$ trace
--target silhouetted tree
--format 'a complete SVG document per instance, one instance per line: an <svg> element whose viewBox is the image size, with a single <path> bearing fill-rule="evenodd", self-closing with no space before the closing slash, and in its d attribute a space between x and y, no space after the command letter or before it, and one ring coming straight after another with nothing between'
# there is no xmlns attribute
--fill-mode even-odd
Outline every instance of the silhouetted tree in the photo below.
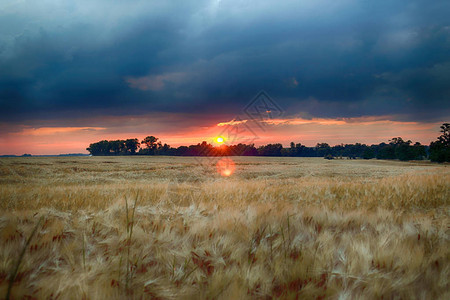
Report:
<svg viewBox="0 0 450 300"><path fill-rule="evenodd" d="M331 153L331 147L326 143L318 143L315 148L318 157L324 157Z"/></svg>
<svg viewBox="0 0 450 300"><path fill-rule="evenodd" d="M409 140L405 141L400 137L396 138L391 139L391 144L394 145L395 149L395 157L401 161L405 161L414 159L414 153L412 150L411 146L410 146L412 142Z"/></svg>
<svg viewBox="0 0 450 300"><path fill-rule="evenodd" d="M136 138L134 139L128 139L125 141L125 145L128 153L131 154L135 154L137 149L139 148L140 144L138 139Z"/></svg>
<svg viewBox="0 0 450 300"><path fill-rule="evenodd" d="M143 154L155 155L158 149L158 148L162 147L161 142L157 140L159 140L159 139L153 136L147 136L141 143L147 146L148 147L139 153Z"/></svg>
<svg viewBox="0 0 450 300"><path fill-rule="evenodd" d="M277 143L278 144L269 144L264 146L260 146L257 150L258 151L258 155L263 156L281 156L281 153L283 148L281 144Z"/></svg>
<svg viewBox="0 0 450 300"><path fill-rule="evenodd" d="M441 128L440 132L443 133L437 138L438 140L431 143L430 146L430 159L431 161L440 162L450 162L450 125L449 123L445 123L439 127Z"/></svg>
<svg viewBox="0 0 450 300"><path fill-rule="evenodd" d="M369 147L367 147L363 150L362 157L364 159L371 159L375 157L375 153L373 148Z"/></svg>
<svg viewBox="0 0 450 300"><path fill-rule="evenodd" d="M395 153L395 147L393 144L389 143L390 144L382 143L380 144L379 145L378 150L377 159L394 159L396 158Z"/></svg>
<svg viewBox="0 0 450 300"><path fill-rule="evenodd" d="M106 140L104 140L99 142L90 144L90 146L85 150L87 150L93 155L102 156L111 154L110 153L110 143Z"/></svg>
<svg viewBox="0 0 450 300"><path fill-rule="evenodd" d="M138 154L147 155L166 155L189 156L233 156L237 155L248 156L285 156L308 157L341 157L370 159L375 157L381 159L417 160L426 157L426 147L417 142L413 146L410 140L405 141L400 137L396 137L390 140L389 144L383 143L369 146L361 143L336 145L332 147L326 143L319 143L314 147L307 147L299 143L291 142L289 148L283 148L282 144L271 144L263 145L257 148L252 144L223 145L215 147L205 141L196 145L184 146L173 148L166 144L162 144L159 139L153 136L148 136L141 142L147 148L141 149L138 139L116 140L109 141L105 140L90 144L87 150L93 155L134 155L139 148ZM434 142L430 148L430 156L435 161L443 161L448 160L449 134L449 129L450 125L446 123L441 128L442 135Z"/></svg>
<svg viewBox="0 0 450 300"><path fill-rule="evenodd" d="M167 144L161 145L161 142L158 146L157 153L159 155L173 155L171 151L172 148Z"/></svg>
<svg viewBox="0 0 450 300"><path fill-rule="evenodd" d="M415 160L423 160L426 156L426 150L425 146L422 145L418 142L417 142L412 146L413 158Z"/></svg>
<svg viewBox="0 0 450 300"><path fill-rule="evenodd" d="M126 153L126 148L125 141L123 140L117 140L113 141L109 141L110 151L115 155L124 154L125 151Z"/></svg>
<svg viewBox="0 0 450 300"><path fill-rule="evenodd" d="M229 146L230 151L231 155L248 156L254 156L258 155L258 152L254 145L254 144L247 145L245 144L240 143L238 144Z"/></svg>

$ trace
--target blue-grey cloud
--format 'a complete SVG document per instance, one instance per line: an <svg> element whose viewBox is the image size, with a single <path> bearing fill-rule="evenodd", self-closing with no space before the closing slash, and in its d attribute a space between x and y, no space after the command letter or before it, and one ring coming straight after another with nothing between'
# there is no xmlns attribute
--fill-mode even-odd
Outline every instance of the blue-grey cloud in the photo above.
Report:
<svg viewBox="0 0 450 300"><path fill-rule="evenodd" d="M259 90L264 89L290 114L303 114L319 117L350 117L366 115L402 115L405 120L444 120L450 116L450 22L448 18L450 3L446 1L327 1L215 1L67 1L41 2L25 1L0 5L0 116L1 120L48 119L64 116L84 116L142 114L155 112L220 113L238 114Z"/></svg>

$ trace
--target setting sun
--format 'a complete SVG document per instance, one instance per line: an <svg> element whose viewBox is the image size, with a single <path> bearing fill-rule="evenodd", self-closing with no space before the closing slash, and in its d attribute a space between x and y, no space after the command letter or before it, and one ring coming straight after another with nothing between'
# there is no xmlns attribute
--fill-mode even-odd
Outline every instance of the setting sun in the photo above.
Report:
<svg viewBox="0 0 450 300"><path fill-rule="evenodd" d="M221 144L225 142L223 141L225 141L223 137L219 136L220 137L216 137L215 142Z"/></svg>

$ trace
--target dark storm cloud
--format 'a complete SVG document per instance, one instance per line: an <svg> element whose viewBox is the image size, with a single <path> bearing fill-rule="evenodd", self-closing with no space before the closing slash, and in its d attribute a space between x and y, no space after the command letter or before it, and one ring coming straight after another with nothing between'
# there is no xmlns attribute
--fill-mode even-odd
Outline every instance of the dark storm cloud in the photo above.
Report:
<svg viewBox="0 0 450 300"><path fill-rule="evenodd" d="M259 90L264 89L291 115L300 113L320 117L348 117L366 115L402 115L405 120L441 120L450 116L450 23L448 19L450 4L446 1L234 1L137 1L124 3L117 1L70 1L40 4L26 2L0 5L0 118L7 120L38 118L50 119L63 116L86 116L144 114L153 112L222 113L237 114Z"/></svg>

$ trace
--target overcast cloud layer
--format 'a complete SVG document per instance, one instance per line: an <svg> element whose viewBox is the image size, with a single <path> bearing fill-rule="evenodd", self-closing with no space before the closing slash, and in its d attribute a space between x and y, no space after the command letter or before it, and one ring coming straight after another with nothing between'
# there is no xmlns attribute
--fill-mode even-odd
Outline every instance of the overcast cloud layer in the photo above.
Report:
<svg viewBox="0 0 450 300"><path fill-rule="evenodd" d="M155 112L204 114L238 114L260 89L266 90L290 116L337 118L377 115L395 115L405 121L448 121L450 111L450 1L403 1L399 0L359 1L199 1L82 1L5 1L0 3L0 120L5 122L44 119L146 114Z"/></svg>

